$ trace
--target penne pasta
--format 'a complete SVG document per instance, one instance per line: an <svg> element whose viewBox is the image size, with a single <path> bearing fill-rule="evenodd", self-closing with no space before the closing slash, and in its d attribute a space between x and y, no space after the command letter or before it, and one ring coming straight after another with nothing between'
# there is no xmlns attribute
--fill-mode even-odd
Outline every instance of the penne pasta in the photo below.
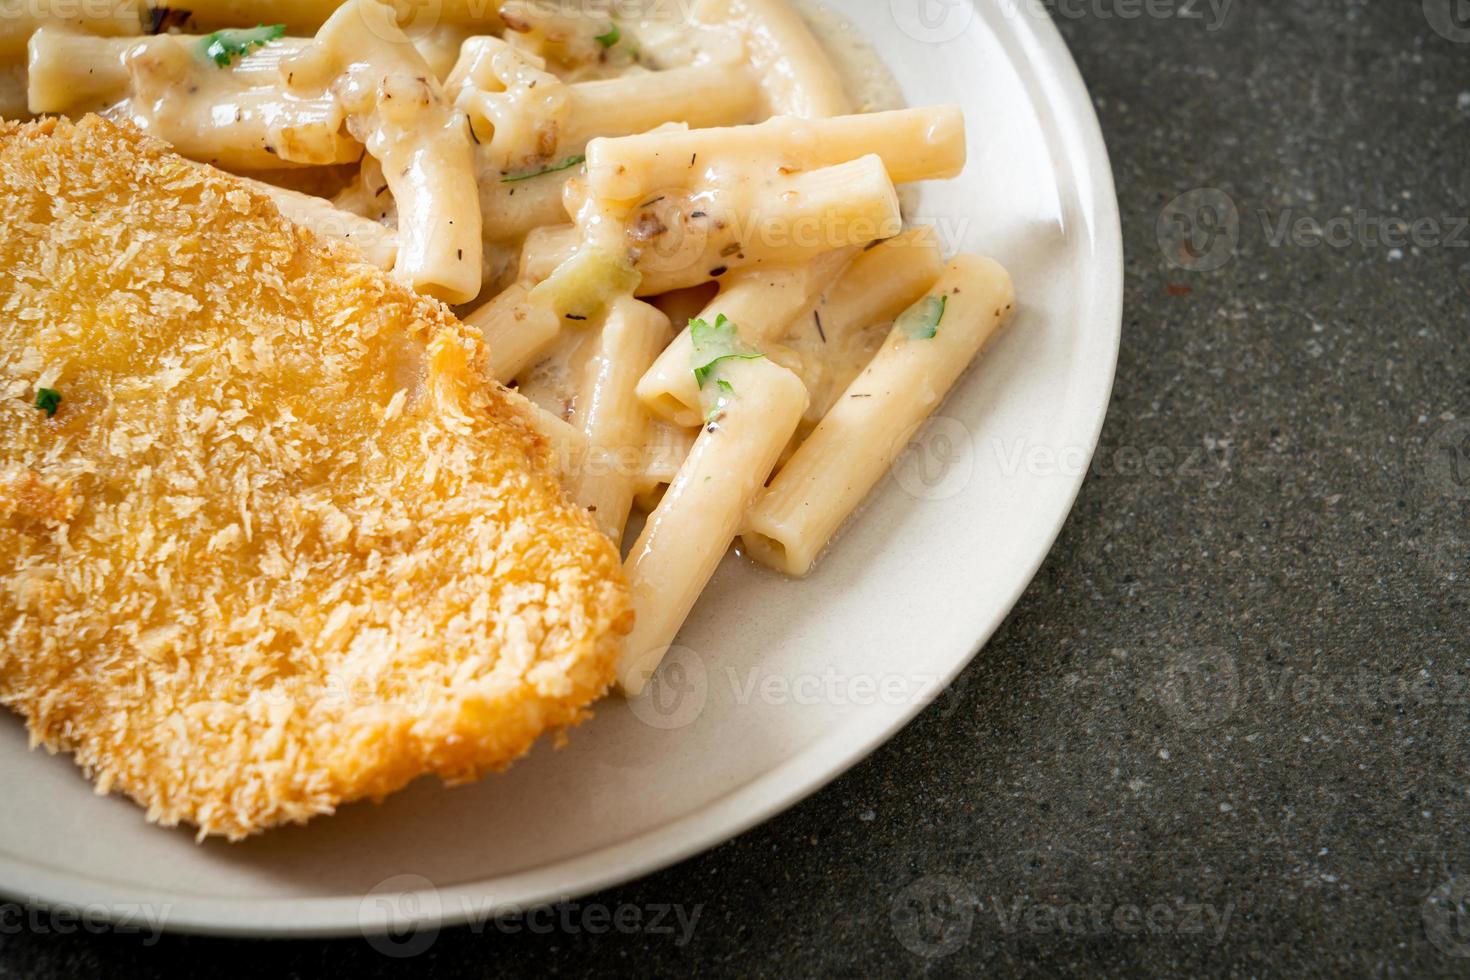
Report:
<svg viewBox="0 0 1470 980"><path fill-rule="evenodd" d="M650 418L641 458L642 468L635 476L635 488L639 498L644 498L663 486L672 483L686 460L701 430L701 425L690 427L678 426L662 420ZM656 502L645 510L651 511Z"/></svg>
<svg viewBox="0 0 1470 980"><path fill-rule="evenodd" d="M365 260L383 269L391 269L395 263L397 249L396 236L392 230L374 221L339 209L325 199L256 180L242 178L252 187L271 198L285 217L323 237L349 244L360 252Z"/></svg>
<svg viewBox="0 0 1470 980"><path fill-rule="evenodd" d="M342 0L190 0L188 6L190 23L207 30L264 24L284 24L289 32L312 33L319 29L342 4ZM440 26L470 27L481 33L497 33L502 27L497 11L498 4L489 0L435 0L431 3L401 5L398 23L416 41ZM148 0L151 7L162 7L160 0Z"/></svg>
<svg viewBox="0 0 1470 980"><path fill-rule="evenodd" d="M555 314L546 308L529 300L529 290L523 283L512 285L493 299L465 317L465 323L480 330L489 350L491 376L504 383L508 383L550 348L560 332L561 322Z"/></svg>
<svg viewBox="0 0 1470 980"><path fill-rule="evenodd" d="M204 54L209 39L179 34L144 38L101 38L49 27L36 31L29 43L28 102L34 114L96 112L130 122L193 159L230 169L250 171L296 165L324 165L356 161L362 154L362 146L342 131L346 116L336 99L325 94L304 98L288 94L280 84L280 63L306 46L305 40L284 38L263 42L233 64L219 65Z"/></svg>
<svg viewBox="0 0 1470 980"><path fill-rule="evenodd" d="M283 24L288 32L309 34L318 30L341 4L343 0L188 0L188 21L190 25L206 31L264 24ZM148 7L165 10L167 4L158 0L149 0Z"/></svg>
<svg viewBox="0 0 1470 980"><path fill-rule="evenodd" d="M1004 269L990 260L963 254L954 260L926 298L898 320L878 355L848 389L751 508L741 538L748 553L760 562L794 577L806 576L834 533L876 485L919 426L931 414L1013 308L1013 287Z"/></svg>
<svg viewBox="0 0 1470 980"><path fill-rule="evenodd" d="M671 327L667 318L653 306L625 297L613 304L590 352L577 404L577 417L591 448L568 486L572 498L591 513L598 526L614 541L621 543L642 468L638 463L646 442L649 419L634 390L638 379L668 342Z"/></svg>
<svg viewBox="0 0 1470 980"><path fill-rule="evenodd" d="M637 134L673 121L697 126L726 125L750 121L758 103L758 88L743 66L704 64L567 85L546 70L542 59L489 36L468 40L446 86L451 98L468 115L476 137L480 195L488 238L515 239L538 227L567 220L562 198L568 172L560 164L577 156L592 137Z"/></svg>
<svg viewBox="0 0 1470 980"><path fill-rule="evenodd" d="M769 342L778 339L790 324L828 287L852 258L856 250L837 250L799 267L756 270L734 277L696 318L712 324L720 315L737 324L743 339L762 350ZM698 426L702 420L701 395L691 365L694 349L690 331L686 328L678 335L638 383L638 394L648 409L661 418L680 426Z"/></svg>
<svg viewBox="0 0 1470 980"><path fill-rule="evenodd" d="M559 473L563 480L580 469L589 448L586 438L581 429L532 401L526 400L532 424L536 432L545 439L550 448Z"/></svg>
<svg viewBox="0 0 1470 980"><path fill-rule="evenodd" d="M538 282L544 281L563 263L577 253L580 243L580 235L574 225L541 227L528 235L523 246L519 271L520 278L525 281Z"/></svg>
<svg viewBox="0 0 1470 980"><path fill-rule="evenodd" d="M712 63L680 67L658 72L642 72L611 79L582 82L569 86L569 113L559 152L581 150L592 138L629 136L643 133L669 123L683 124L692 128L730 126L752 122L759 111L760 90L752 73L740 64Z"/></svg>
<svg viewBox="0 0 1470 980"><path fill-rule="evenodd" d="M631 212L623 221L623 244L642 278L639 295L653 295L719 280L734 272L759 266L804 264L826 253L897 235L903 226L898 196L878 156L870 155L851 162L789 176L741 184L713 194L682 199L670 197Z"/></svg>
<svg viewBox="0 0 1470 980"><path fill-rule="evenodd" d="M617 677L624 692L633 697L642 691L732 542L747 508L760 491L806 408L806 390L796 376L766 359L732 361L727 380L737 394L719 419L702 430L688 458L630 552L626 566L636 617L634 628L626 638Z"/></svg>
<svg viewBox="0 0 1470 980"><path fill-rule="evenodd" d="M633 201L698 181L711 167L746 171L766 160L771 167L805 170L841 165L876 152L894 183L953 178L962 170L966 159L964 120L957 106L892 111L814 120L780 117L756 125L718 129L661 131L637 136L592 140L587 151L588 184L592 195L611 201Z"/></svg>
<svg viewBox="0 0 1470 980"><path fill-rule="evenodd" d="M796 10L781 0L701 0L695 12L695 20L708 24L724 24L735 28L743 38L748 56L765 92L769 114L811 118L838 116L852 111L852 105L839 75L818 41Z"/></svg>
<svg viewBox="0 0 1470 980"><path fill-rule="evenodd" d="M464 117L453 108L425 61L396 24L392 7L378 0L349 0L331 16L311 44L287 59L282 66L292 92L334 96L341 102L348 128L379 163L398 210L399 251L395 273L418 290L451 303L469 302L479 294L483 275L482 227L469 130Z"/></svg>
<svg viewBox="0 0 1470 980"><path fill-rule="evenodd" d="M931 227L918 227L860 252L829 290L794 319L782 340L790 362L773 350L772 356L803 378L811 397L805 421L814 427L871 358L881 340L866 328L888 323L924 296L945 270L940 245Z"/></svg>
<svg viewBox="0 0 1470 980"><path fill-rule="evenodd" d="M13 66L25 60L28 41L35 32L41 29L64 30L71 33L113 37L122 36L136 36L142 32L147 12L143 0L93 0L83 3L72 0L0 0L0 63Z"/></svg>

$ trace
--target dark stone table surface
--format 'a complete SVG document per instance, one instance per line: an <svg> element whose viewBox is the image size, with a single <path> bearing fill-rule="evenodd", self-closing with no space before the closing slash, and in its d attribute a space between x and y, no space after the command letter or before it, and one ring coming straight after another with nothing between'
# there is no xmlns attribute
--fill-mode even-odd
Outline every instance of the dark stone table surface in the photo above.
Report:
<svg viewBox="0 0 1470 980"><path fill-rule="evenodd" d="M1047 0L1094 96L1115 166L1128 254L1125 325L1118 381L1097 464L1049 561L998 635L952 690L871 759L801 806L709 854L533 921L442 933L416 958L394 959L362 940L276 944L17 928L15 909L0 922L0 977L55 978L168 974L303 977L586 975L607 972L749 976L841 975L1470 976L1470 966L1470 312L1470 4L1453 0ZM645 927L592 933L631 906ZM663 905L672 928L645 928Z"/></svg>

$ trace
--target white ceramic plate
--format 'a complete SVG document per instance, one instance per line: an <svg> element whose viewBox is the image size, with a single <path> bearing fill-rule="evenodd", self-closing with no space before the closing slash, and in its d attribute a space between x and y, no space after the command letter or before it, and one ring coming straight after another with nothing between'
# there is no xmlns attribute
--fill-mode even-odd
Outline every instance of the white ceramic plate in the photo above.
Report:
<svg viewBox="0 0 1470 980"><path fill-rule="evenodd" d="M956 676L997 627L1035 573L1064 522L1095 447L1109 399L1120 333L1122 264L1119 219L1105 147L1087 93L1062 41L1037 4L1010 0L828 0L831 7L875 43L913 105L962 102L968 119L971 162L960 181L922 188L916 215L937 222L948 246L994 255L1014 273L1019 315L809 580L791 583L733 558L726 562L692 616L650 699L631 705L613 697L560 753L544 745L506 775L450 791L424 780L380 806L368 804L232 846L150 826L130 801L95 796L69 760L28 751L21 723L0 717L0 890L22 901L83 906L115 917L160 920L170 929L228 934L315 935L378 931L409 919L428 927L484 918L491 910L571 897L640 876L722 842L811 794L890 737Z"/></svg>

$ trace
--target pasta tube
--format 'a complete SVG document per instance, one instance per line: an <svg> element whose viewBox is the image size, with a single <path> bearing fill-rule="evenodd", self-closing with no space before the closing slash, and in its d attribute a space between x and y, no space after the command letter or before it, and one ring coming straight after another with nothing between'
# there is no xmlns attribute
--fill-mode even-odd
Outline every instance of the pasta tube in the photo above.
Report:
<svg viewBox="0 0 1470 980"><path fill-rule="evenodd" d="M631 587L636 618L634 629L626 638L618 669L619 684L630 697L641 693L729 547L752 500L759 493L805 410L807 395L798 377L764 358L730 360L725 380L735 393L718 420L705 427L682 468L635 543L625 566Z"/></svg>
<svg viewBox="0 0 1470 980"><path fill-rule="evenodd" d="M530 301L528 288L522 283L512 285L493 299L465 317L464 322L480 330L489 350L489 371L492 376L503 383L508 383L550 348L560 332L561 322L554 312L543 306Z"/></svg>
<svg viewBox="0 0 1470 980"><path fill-rule="evenodd" d="M285 217L325 238L336 240L351 245L362 253L365 260L385 270L393 267L397 252L396 235L392 230L377 222L337 208L325 199L249 178L240 178L258 191L270 197Z"/></svg>
<svg viewBox="0 0 1470 980"><path fill-rule="evenodd" d="M691 186L715 161L732 159L748 170L751 161L770 160L772 165L798 170L810 170L849 162L877 152L894 183L957 177L966 161L965 128L962 114L957 105L863 114L813 120L779 117L751 126L687 130L668 130L621 138L592 140L587 149L588 182L592 195L611 201L636 201L672 187Z"/></svg>
<svg viewBox="0 0 1470 980"><path fill-rule="evenodd" d="M811 118L838 116L852 111L851 102L845 91L841 78L819 42L794 8L783 0L702 0L695 12L696 20L706 23L724 23L736 27L745 39L748 56L765 90L767 104L772 114Z"/></svg>
<svg viewBox="0 0 1470 980"><path fill-rule="evenodd" d="M738 325L743 339L760 349L780 337L790 323L831 283L853 257L855 249L837 250L799 267L752 270L734 277L696 318L712 324L721 315ZM700 388L689 366L694 352L691 332L686 326L638 383L637 393L647 407L658 416L680 426L698 426L702 419Z"/></svg>
<svg viewBox="0 0 1470 980"><path fill-rule="evenodd" d="M345 110L348 129L379 163L398 208L399 252L395 272L416 290L452 303L468 302L480 294L483 250L479 204L468 123L454 108L423 58L396 24L392 7L378 0L349 0L332 15L310 45L283 63L291 91L334 94Z"/></svg>
<svg viewBox="0 0 1470 980"><path fill-rule="evenodd" d="M95 0L83 4L75 0L0 0L0 63L13 64L24 60L29 38L38 30L43 28L62 29L75 33L103 36L136 36L142 32L146 10L142 0Z"/></svg>
<svg viewBox="0 0 1470 980"><path fill-rule="evenodd" d="M793 321L782 342L803 364L794 368L807 385L811 400L805 420L815 427L872 356L872 340L867 328L891 321L925 295L946 269L938 240L930 227L918 227L860 252L833 286Z"/></svg>
<svg viewBox="0 0 1470 980"><path fill-rule="evenodd" d="M190 20L205 30L245 25L283 23L291 32L308 33L316 31L342 5L342 0L189 0ZM499 31L502 27L497 11L498 4L489 0L433 0L432 3L407 3L400 6L399 26L417 41L425 34L446 23L458 26L468 26L486 34ZM163 7L161 0L150 0L150 6Z"/></svg>
<svg viewBox="0 0 1470 980"><path fill-rule="evenodd" d="M748 553L758 561L794 577L808 574L821 550L882 477L919 425L930 415L1013 308L1013 287L1005 270L990 260L963 254L954 260L928 296L898 320L880 352L849 388L751 508L741 539Z"/></svg>
<svg viewBox="0 0 1470 980"><path fill-rule="evenodd" d="M636 383L668 340L670 329L668 318L652 306L625 296L612 304L589 359L577 403L577 415L591 448L568 488L573 499L591 513L598 526L614 541L621 543L642 467L637 464L646 440L649 419L635 392Z"/></svg>
<svg viewBox="0 0 1470 980"><path fill-rule="evenodd" d="M235 61L220 65L206 54L209 38L177 35L136 38L106 38L75 34L55 27L43 27L29 41L28 102L33 114L98 111L112 118L127 120L192 159L236 170L260 170L307 164L320 165L353 162L361 156L362 146L342 131L345 115L335 99L325 94L302 98L287 93L280 84L280 63L309 43L301 39L278 38L252 43Z"/></svg>
<svg viewBox="0 0 1470 980"><path fill-rule="evenodd" d="M635 486L638 497L644 497L662 486L672 482L688 457L700 431L700 427L683 427L653 418L649 423L642 455L642 471L636 475Z"/></svg>

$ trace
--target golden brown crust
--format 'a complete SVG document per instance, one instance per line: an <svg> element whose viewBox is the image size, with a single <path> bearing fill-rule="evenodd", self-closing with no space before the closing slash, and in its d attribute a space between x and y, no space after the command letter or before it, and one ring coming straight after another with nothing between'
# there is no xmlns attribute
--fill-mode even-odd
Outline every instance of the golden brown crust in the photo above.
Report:
<svg viewBox="0 0 1470 980"><path fill-rule="evenodd" d="M424 772L459 782L512 762L542 733L576 723L610 684L618 639L631 617L617 553L585 514L566 502L522 400L486 379L481 342L442 308L283 219L271 203L224 174L191 165L131 131L94 118L0 127L0 512L0 700L25 715L35 742L73 753L101 790L121 789L147 807L149 818L234 838L329 811L343 801L384 796ZM33 405L40 386L62 393L54 419Z"/></svg>

